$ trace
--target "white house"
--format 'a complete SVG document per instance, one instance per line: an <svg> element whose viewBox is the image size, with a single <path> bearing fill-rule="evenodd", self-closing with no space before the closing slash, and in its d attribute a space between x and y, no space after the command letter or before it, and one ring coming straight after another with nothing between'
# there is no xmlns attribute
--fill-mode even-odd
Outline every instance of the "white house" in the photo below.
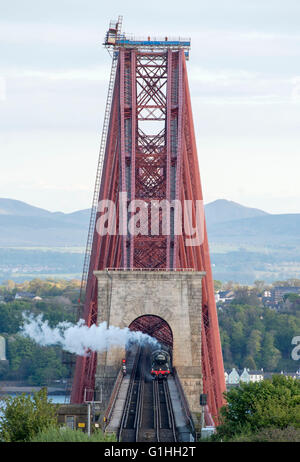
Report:
<svg viewBox="0 0 300 462"><path fill-rule="evenodd" d="M248 383L251 381L251 377L248 370L245 367L241 375L240 376L240 381Z"/></svg>
<svg viewBox="0 0 300 462"><path fill-rule="evenodd" d="M249 369L250 382L258 382L264 380L264 377L263 370L258 371L254 370L250 371Z"/></svg>
<svg viewBox="0 0 300 462"><path fill-rule="evenodd" d="M240 371L234 368L233 368L231 372L229 372L229 373L225 371L225 383L228 384L233 385L237 385L241 382L247 383L254 382L258 382L262 380L264 380L264 374L263 370L258 371L256 370L252 370L252 371L248 368L244 368L243 371Z"/></svg>
<svg viewBox="0 0 300 462"><path fill-rule="evenodd" d="M229 375L227 371L225 369L224 373L225 377L225 383L227 384L228 383L228 379Z"/></svg>
<svg viewBox="0 0 300 462"><path fill-rule="evenodd" d="M15 300L28 299L33 299L35 296L35 294L28 292L17 292L15 296Z"/></svg>
<svg viewBox="0 0 300 462"><path fill-rule="evenodd" d="M228 377L228 384L239 384L240 378L238 371L234 368L233 368Z"/></svg>

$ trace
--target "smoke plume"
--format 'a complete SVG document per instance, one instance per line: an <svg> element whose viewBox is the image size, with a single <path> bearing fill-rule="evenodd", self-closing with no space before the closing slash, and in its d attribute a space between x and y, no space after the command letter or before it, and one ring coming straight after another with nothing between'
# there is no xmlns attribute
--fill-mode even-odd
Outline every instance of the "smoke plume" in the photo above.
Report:
<svg viewBox="0 0 300 462"><path fill-rule="evenodd" d="M69 322L61 322L55 327L50 327L48 321L44 321L41 314L35 317L32 314L28 315L23 313L24 324L21 330L21 334L32 339L41 346L59 345L63 350L83 356L87 355L88 350L96 351L100 352L108 350L113 347L124 347L131 343L136 343L152 345L158 347L160 342L145 333L132 331L128 328L121 328L113 326L109 326L104 322L99 325L93 325L89 327L81 319L76 325Z"/></svg>

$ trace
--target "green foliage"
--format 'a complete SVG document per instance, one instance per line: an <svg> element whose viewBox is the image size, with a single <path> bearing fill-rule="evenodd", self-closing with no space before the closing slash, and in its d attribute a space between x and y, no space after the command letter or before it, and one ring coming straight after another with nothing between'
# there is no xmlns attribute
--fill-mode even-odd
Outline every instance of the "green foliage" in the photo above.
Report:
<svg viewBox="0 0 300 462"><path fill-rule="evenodd" d="M222 282L218 280L214 280L214 290L217 291L221 290L223 286L223 283Z"/></svg>
<svg viewBox="0 0 300 462"><path fill-rule="evenodd" d="M47 398L47 393L46 389L42 389L31 397L25 394L15 397L9 397L4 399L4 405L3 414L0 418L0 436L2 441L11 442L24 442L29 441L37 434L41 431L51 426L54 427L57 423L56 413L57 411L57 405L52 404Z"/></svg>
<svg viewBox="0 0 300 462"><path fill-rule="evenodd" d="M6 303L0 304L0 335L4 335L7 340L7 357L9 361L9 367L0 367L0 379L26 381L34 385L44 385L53 380L69 376L70 372L61 362L61 349L57 347L40 347L34 342L19 335L23 322L23 313L30 313L36 316L42 313L43 319L49 322L50 327L54 327L60 322L64 321L75 322L77 310L73 303L78 299L78 289L80 282L75 280L71 281L47 280L34 279L21 285L9 280L5 286L0 286L0 291L6 298L13 297L16 291L27 291L43 296L43 301L23 300L13 300Z"/></svg>
<svg viewBox="0 0 300 462"><path fill-rule="evenodd" d="M300 313L300 296L297 294L292 294L285 294L283 297L284 302L281 304L280 308L280 312L283 313L288 313L299 317Z"/></svg>
<svg viewBox="0 0 300 462"><path fill-rule="evenodd" d="M233 304L235 304L240 305L240 304L253 306L257 306L261 303L260 302L259 298L258 298L256 289L249 289L248 286L244 286L246 287L239 287L239 288L235 290L235 297L232 303Z"/></svg>
<svg viewBox="0 0 300 462"><path fill-rule="evenodd" d="M43 314L43 319L48 320L50 326L53 327L58 323L64 321L75 322L76 316L76 311L72 304L61 304L52 299L45 301L41 301L34 303L21 300L12 301L5 304L0 304L0 333L14 334L20 331L23 321L22 313L29 312L35 315Z"/></svg>
<svg viewBox="0 0 300 462"><path fill-rule="evenodd" d="M36 294L40 296L54 296L61 295L70 290L78 290L80 287L80 281L76 280L70 280L72 281L65 280L47 279L45 280L37 278L27 282L18 285L18 289L27 290Z"/></svg>
<svg viewBox="0 0 300 462"><path fill-rule="evenodd" d="M300 428L288 427L284 429L274 428L267 428L251 434L241 435L236 436L229 440L232 442L300 442Z"/></svg>
<svg viewBox="0 0 300 462"><path fill-rule="evenodd" d="M81 281L76 279L69 280L63 279L53 279L55 278L43 279L35 278L30 281L26 281L22 283L17 283L11 280L6 281L3 285L0 286L0 294L7 296L7 295L11 294L15 295L17 291L18 292L30 292L36 295L45 297L46 295L51 297L66 294L76 294L77 299L80 289ZM18 257L15 262L18 263Z"/></svg>
<svg viewBox="0 0 300 462"><path fill-rule="evenodd" d="M236 387L224 394L228 404L221 409L221 424L217 429L216 439L230 439L239 435L246 434L254 434L267 428L273 428L284 429L288 427L293 427L300 430L300 382L290 377L286 377L281 375L274 375L271 380L266 380L255 383L241 383L240 387Z"/></svg>
<svg viewBox="0 0 300 462"><path fill-rule="evenodd" d="M255 280L254 283L254 290L257 295L261 296L266 286L265 282L262 280Z"/></svg>
<svg viewBox="0 0 300 462"><path fill-rule="evenodd" d="M295 371L297 365L291 358L292 347L291 342L294 336L299 335L300 329L300 310L295 314L290 314L278 312L267 307L238 304L233 303L219 310L218 314L224 361L226 368L236 367L241 369L247 367L254 369L259 369L263 368L266 371L275 371L288 370Z"/></svg>
<svg viewBox="0 0 300 462"><path fill-rule="evenodd" d="M53 301L49 302L49 301L45 302L41 301L36 303L34 307L31 308L30 312L37 315L39 314L43 314L43 319L49 322L50 327L54 327L60 322L66 321L71 322L75 322L75 315L76 311L72 306L66 305L62 305Z"/></svg>
<svg viewBox="0 0 300 462"><path fill-rule="evenodd" d="M53 380L62 378L67 376L68 372L66 368L62 363L61 358L61 349L58 347L44 347L40 346L30 339L17 335L13 338L11 338L7 345L7 355L10 365L9 379L14 380L25 380L34 385L46 385Z"/></svg>
<svg viewBox="0 0 300 462"><path fill-rule="evenodd" d="M59 428L55 426L46 429L40 432L30 440L33 442L116 442L117 440L115 434L104 434L101 430L97 430L92 433L89 438L88 434L80 430L73 430L67 427L61 427Z"/></svg>
<svg viewBox="0 0 300 462"><path fill-rule="evenodd" d="M19 330L22 323L22 312L30 309L30 304L25 302L12 302L5 304L0 304L0 333L4 333L13 334Z"/></svg>

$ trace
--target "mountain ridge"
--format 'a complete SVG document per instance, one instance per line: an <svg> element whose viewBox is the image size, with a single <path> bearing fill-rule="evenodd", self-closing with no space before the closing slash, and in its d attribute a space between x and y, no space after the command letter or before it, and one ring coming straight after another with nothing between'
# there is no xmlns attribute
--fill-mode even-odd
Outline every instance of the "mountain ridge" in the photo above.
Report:
<svg viewBox="0 0 300 462"><path fill-rule="evenodd" d="M34 206L23 201L13 199L5 198L0 198L0 217L9 215L28 216L33 216L56 217L75 217L81 215L85 215L90 213L89 209L84 209L73 211L75 212L66 213L59 211L51 212L46 209Z"/></svg>
<svg viewBox="0 0 300 462"><path fill-rule="evenodd" d="M8 198L0 198L0 220L3 216L14 215L27 217L38 216L51 218L74 219L89 218L90 214L90 209L82 209L67 213L59 211L51 212L46 209L34 206L22 201ZM233 201L231 201L224 199L218 199L205 205L205 209L206 219L212 223L223 221L228 221L256 216L269 215L268 213L260 209L245 206Z"/></svg>
<svg viewBox="0 0 300 462"><path fill-rule="evenodd" d="M17 200L0 198L0 246L55 246L85 246L90 216L90 209L84 209L69 213L57 212L52 212ZM300 214L271 214L259 209L252 208L224 199L219 199L205 205L205 212L209 243L230 243L235 246L248 244L271 245L277 244L280 240L289 241L289 244L298 244L299 240L298 236L300 227Z"/></svg>
<svg viewBox="0 0 300 462"><path fill-rule="evenodd" d="M235 202L220 199L205 205L205 211L213 275L215 279L225 280L234 280L241 283L250 283L257 279L271 281L300 276L300 214L270 214L259 209L249 208ZM90 210L84 209L69 213L52 212L12 199L0 199L0 281L10 279L24 280L29 277L46 277L50 274L80 277L89 224Z"/></svg>
<svg viewBox="0 0 300 462"><path fill-rule="evenodd" d="M270 215L270 214L260 209L245 206L233 201L231 201L224 199L219 199L205 205L205 213L207 222L211 224L236 220L253 217L260 216Z"/></svg>

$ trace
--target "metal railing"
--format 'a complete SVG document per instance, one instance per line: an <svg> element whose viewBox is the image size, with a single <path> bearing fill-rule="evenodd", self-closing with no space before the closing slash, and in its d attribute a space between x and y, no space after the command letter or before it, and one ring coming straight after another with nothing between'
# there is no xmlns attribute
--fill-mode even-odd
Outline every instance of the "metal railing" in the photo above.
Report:
<svg viewBox="0 0 300 462"><path fill-rule="evenodd" d="M118 374L109 402L106 411L104 415L105 428L106 428L110 420L119 392L120 388L123 378L123 373L122 368L121 368Z"/></svg>
<svg viewBox="0 0 300 462"><path fill-rule="evenodd" d="M174 366L173 371L175 383L179 392L181 404L189 424L193 435L195 436L196 432L194 424L189 407L187 399L180 381L175 367Z"/></svg>
<svg viewBox="0 0 300 462"><path fill-rule="evenodd" d="M105 271L109 272L111 271L116 272L121 271L139 272L143 271L152 272L164 272L168 271L173 272L183 272L185 271L190 272L194 272L198 271L194 268L105 268Z"/></svg>
<svg viewBox="0 0 300 462"><path fill-rule="evenodd" d="M121 40L140 41L150 41L169 42L191 42L191 37L170 36L164 35L166 36L138 36L131 33L119 33L121 34L117 34L117 40Z"/></svg>

